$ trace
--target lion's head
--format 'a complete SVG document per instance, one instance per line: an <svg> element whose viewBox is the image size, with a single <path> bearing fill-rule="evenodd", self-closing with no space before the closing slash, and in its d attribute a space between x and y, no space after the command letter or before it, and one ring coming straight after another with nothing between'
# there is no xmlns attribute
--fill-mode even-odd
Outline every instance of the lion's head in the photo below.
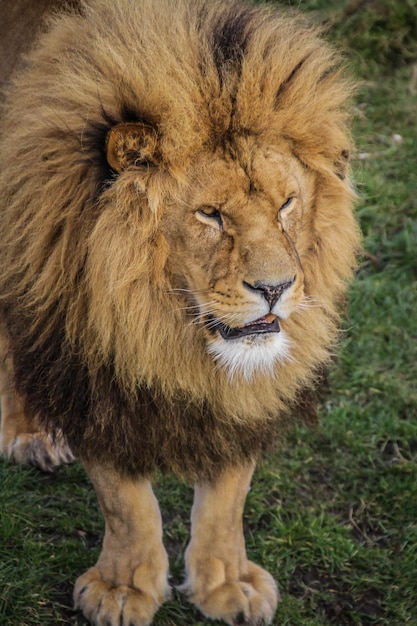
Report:
<svg viewBox="0 0 417 626"><path fill-rule="evenodd" d="M291 152L285 140L268 146L252 136L235 138L210 150L202 150L188 168L186 181L180 194L167 201L160 217L160 231L169 249L165 269L169 274L173 293L184 305L185 319L194 324L207 345L207 350L219 366L224 368L230 377L237 373L249 379L254 372L272 372L276 362L291 359L291 341L285 329L285 319L308 302L304 288L304 273L297 249L302 241L302 230L311 208L314 195L314 177ZM140 124L122 124L113 128L108 139L108 157L115 170L121 172L130 165L137 169L139 175L149 176L149 165L158 146L153 129ZM138 154L144 155L146 149L146 163L137 163Z"/></svg>
<svg viewBox="0 0 417 626"><path fill-rule="evenodd" d="M2 229L1 245L3 312L19 309L22 321L15 338L29 327L34 349L54 333L65 341L93 375L110 363L124 389L158 386L168 397L180 392L218 405L220 412L241 418L259 416L279 410L312 375L313 369L327 357L336 333L337 305L353 266L359 234L352 213L353 196L346 168L350 149L346 103L353 87L340 68L339 58L301 18L289 18L270 8L204 1L176 3L174 13L168 0L136 2L99 0L84 4L81 12L54 19L8 97L1 147Z"/></svg>

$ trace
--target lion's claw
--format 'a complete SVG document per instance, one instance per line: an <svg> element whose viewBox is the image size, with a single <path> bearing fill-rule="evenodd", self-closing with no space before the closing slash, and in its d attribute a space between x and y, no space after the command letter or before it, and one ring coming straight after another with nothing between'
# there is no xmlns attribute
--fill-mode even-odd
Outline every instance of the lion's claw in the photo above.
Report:
<svg viewBox="0 0 417 626"><path fill-rule="evenodd" d="M49 435L43 432L38 432L33 434L26 433L17 435L13 441L9 444L4 452L4 456L11 461L15 463L34 466L48 473L54 472L60 466L74 461L74 457L69 447L64 440L60 438L54 439Z"/></svg>
<svg viewBox="0 0 417 626"><path fill-rule="evenodd" d="M263 618L254 621L249 618L246 617L244 613L240 612L234 619L232 623L232 626L266 626L270 623Z"/></svg>
<svg viewBox="0 0 417 626"><path fill-rule="evenodd" d="M89 620L97 626L149 626L159 605L157 601L149 594L141 590L125 585L115 586L103 579L98 568L93 567L79 577L75 584L74 591L74 603L75 609L80 609Z"/></svg>
<svg viewBox="0 0 417 626"><path fill-rule="evenodd" d="M208 617L216 619L222 619L231 626L263 626L271 623L279 600L279 593L275 582L270 574L255 564L249 563L249 575L242 580L226 581L214 589L206 596L188 591L190 600Z"/></svg>

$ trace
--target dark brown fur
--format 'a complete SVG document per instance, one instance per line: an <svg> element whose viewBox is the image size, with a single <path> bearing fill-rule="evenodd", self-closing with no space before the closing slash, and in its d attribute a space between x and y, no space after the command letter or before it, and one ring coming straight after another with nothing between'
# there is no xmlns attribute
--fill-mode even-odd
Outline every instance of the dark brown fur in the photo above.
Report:
<svg viewBox="0 0 417 626"><path fill-rule="evenodd" d="M118 382L113 368L103 366L93 378L65 341L62 323L49 330L47 340L33 347L33 335L27 329L34 320L25 320L20 326L17 314L13 314L13 324L7 328L12 341L17 387L25 399L27 415L41 415L43 423L48 431L62 430L75 451L86 459L91 458L106 463L110 459L119 472L134 475L150 475L157 467L163 471L171 471L190 480L213 480L224 466L247 462L272 449L278 430L283 428L283 420L272 414L260 426L258 422L241 423L218 419L207 401L196 402L194 398L179 393L177 397L168 400L158 388L138 388L135 394L127 393Z"/></svg>

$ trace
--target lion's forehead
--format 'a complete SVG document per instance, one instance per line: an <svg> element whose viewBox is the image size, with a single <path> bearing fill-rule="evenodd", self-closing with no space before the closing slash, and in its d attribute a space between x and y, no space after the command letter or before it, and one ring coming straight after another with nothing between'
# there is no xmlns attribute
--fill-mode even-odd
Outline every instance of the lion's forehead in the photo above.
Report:
<svg viewBox="0 0 417 626"><path fill-rule="evenodd" d="M235 150L228 153L202 153L190 168L187 201L191 207L213 203L220 206L228 205L229 210L238 209L242 202L246 201L255 192L267 194L273 204L290 195L307 194L311 185L311 178L304 170L297 158L288 153L288 149L274 149L268 146L249 147L245 150Z"/></svg>

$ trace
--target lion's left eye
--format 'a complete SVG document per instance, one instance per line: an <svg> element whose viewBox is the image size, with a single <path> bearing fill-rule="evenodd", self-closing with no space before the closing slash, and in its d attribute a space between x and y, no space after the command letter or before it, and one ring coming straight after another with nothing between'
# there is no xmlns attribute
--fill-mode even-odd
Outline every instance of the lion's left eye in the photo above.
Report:
<svg viewBox="0 0 417 626"><path fill-rule="evenodd" d="M197 214L203 217L208 219L208 221L214 221L219 228L223 228L223 221L221 213L216 207L210 206L202 206L197 212Z"/></svg>

